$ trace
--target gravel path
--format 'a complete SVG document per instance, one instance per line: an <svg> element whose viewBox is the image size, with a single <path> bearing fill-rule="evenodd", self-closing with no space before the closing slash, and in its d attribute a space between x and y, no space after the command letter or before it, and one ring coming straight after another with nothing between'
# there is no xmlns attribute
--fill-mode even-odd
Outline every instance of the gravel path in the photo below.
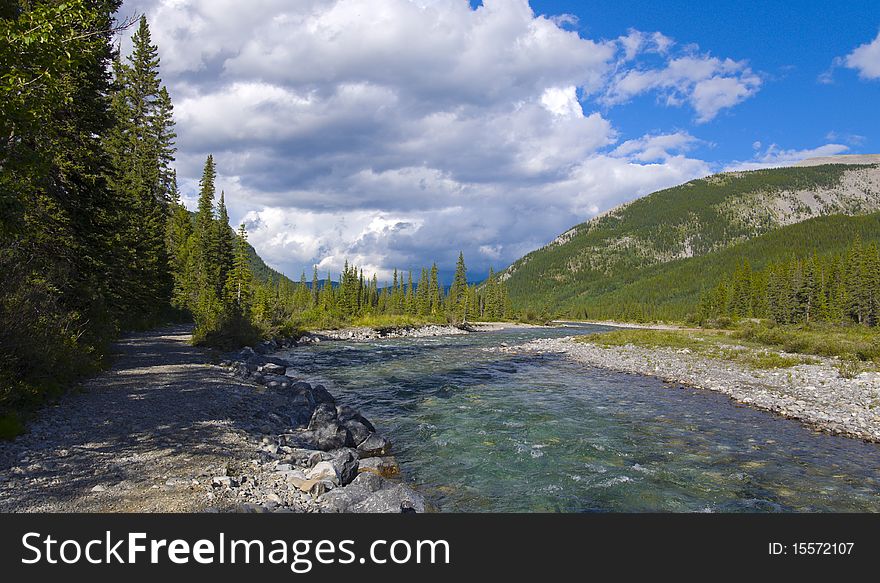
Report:
<svg viewBox="0 0 880 583"><path fill-rule="evenodd" d="M0 443L0 511L9 512L177 512L233 509L240 500L211 493L212 478L250 466L258 450L260 436L248 425L249 413L258 414L264 407L257 402L261 396L252 384L236 380L218 366L210 365L207 353L189 344L190 326L174 326L150 332L133 334L122 339L115 348L118 354L112 369L84 383L83 388L66 395L59 403L42 411L26 433L12 442Z"/></svg>
<svg viewBox="0 0 880 583"><path fill-rule="evenodd" d="M498 349L507 352L550 352L563 353L574 360L592 366L629 373L654 376L695 387L720 392L739 402L800 421L819 430L880 443L880 372L864 372L854 378L842 378L831 359L815 358L818 364L804 364L782 369L759 370L728 361L709 358L693 353L686 349L648 349L631 345L605 348L594 344L577 342L569 338L536 340L522 345Z"/></svg>

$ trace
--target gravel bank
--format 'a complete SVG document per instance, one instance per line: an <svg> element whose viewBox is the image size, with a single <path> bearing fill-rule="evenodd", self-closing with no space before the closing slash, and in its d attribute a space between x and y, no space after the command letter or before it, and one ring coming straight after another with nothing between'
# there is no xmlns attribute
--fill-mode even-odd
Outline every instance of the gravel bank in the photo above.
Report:
<svg viewBox="0 0 880 583"><path fill-rule="evenodd" d="M497 349L508 352L546 352L563 353L576 361L592 366L629 373L656 376L668 381L723 393L738 402L803 422L814 429L880 443L880 372L865 372L852 379L842 378L831 359L817 358L817 364L804 364L782 369L756 370L730 362L703 357L684 349L648 349L630 345L606 348L595 345L573 341L573 337L554 339L543 339L517 346Z"/></svg>
<svg viewBox="0 0 880 583"><path fill-rule="evenodd" d="M214 512L218 511L357 512L424 511L422 497L398 480L399 467L389 452L391 444L354 410L337 403L326 389L284 375L285 366L250 350L229 360L227 369L211 363L207 352L190 346L190 327L178 326L126 337L117 346L118 355L112 369L88 381L42 412L24 434L11 442L0 443L0 512ZM284 382L277 382L270 373L280 373Z"/></svg>
<svg viewBox="0 0 880 583"><path fill-rule="evenodd" d="M458 326L452 325L435 325L430 325L382 327L378 328L364 327L352 327L335 330L322 330L310 332L297 339L296 344L312 344L324 341L342 340L351 341L367 341L386 338L410 338L429 337L445 335L463 335L475 330L467 325Z"/></svg>

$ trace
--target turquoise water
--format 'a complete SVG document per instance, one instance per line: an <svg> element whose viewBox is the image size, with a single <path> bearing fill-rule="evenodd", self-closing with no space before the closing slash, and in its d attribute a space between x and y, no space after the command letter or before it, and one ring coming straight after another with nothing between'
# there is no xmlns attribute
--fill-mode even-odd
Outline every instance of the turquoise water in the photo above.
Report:
<svg viewBox="0 0 880 583"><path fill-rule="evenodd" d="M306 379L323 381L339 399L360 409L390 439L408 480L414 481L437 511L562 512L606 511L615 512L669 511L686 512L880 511L880 446L814 432L794 422L732 403L723 395L666 384L656 379L589 368L554 355L514 355L484 350L506 343L511 345L537 338L595 332L603 328L588 325L578 330L564 328L511 330L435 338L382 340L370 343L330 342L282 353Z"/></svg>

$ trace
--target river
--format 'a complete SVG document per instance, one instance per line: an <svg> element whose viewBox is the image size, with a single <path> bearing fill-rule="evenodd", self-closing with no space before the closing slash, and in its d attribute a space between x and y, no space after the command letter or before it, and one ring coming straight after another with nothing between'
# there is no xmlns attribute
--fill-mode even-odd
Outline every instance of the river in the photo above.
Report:
<svg viewBox="0 0 880 583"><path fill-rule="evenodd" d="M361 410L392 443L406 479L415 483L435 509L445 512L677 512L880 511L880 445L817 433L795 422L733 403L724 395L667 384L658 379L591 368L554 355L504 354L490 348L544 338L597 332L608 328L586 325L577 328L509 329L465 335L363 342L326 342L278 353L308 380L323 382L338 399Z"/></svg>

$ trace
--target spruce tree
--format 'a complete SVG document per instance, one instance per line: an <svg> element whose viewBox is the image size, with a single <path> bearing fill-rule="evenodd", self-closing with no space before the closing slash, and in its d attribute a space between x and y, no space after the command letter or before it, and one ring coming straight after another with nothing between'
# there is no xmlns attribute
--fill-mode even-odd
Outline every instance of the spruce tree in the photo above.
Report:
<svg viewBox="0 0 880 583"><path fill-rule="evenodd" d="M214 268L216 272L215 276L218 294L222 292L229 274L232 269L236 251L236 240L229 223L229 219L225 201L225 194L222 190L218 204L214 233Z"/></svg>

